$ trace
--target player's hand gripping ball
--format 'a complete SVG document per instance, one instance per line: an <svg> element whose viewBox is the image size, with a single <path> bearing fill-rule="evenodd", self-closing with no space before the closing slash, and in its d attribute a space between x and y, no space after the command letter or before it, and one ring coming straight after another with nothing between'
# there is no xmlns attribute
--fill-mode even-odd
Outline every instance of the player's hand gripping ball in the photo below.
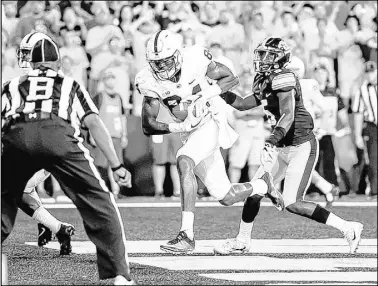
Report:
<svg viewBox="0 0 378 286"><path fill-rule="evenodd" d="M194 102L190 101L182 101L177 105L171 109L172 114L178 119L182 122L187 118L189 109L189 106L191 106L192 114L195 117L200 117L204 114L207 109L206 104L200 99L199 99Z"/></svg>

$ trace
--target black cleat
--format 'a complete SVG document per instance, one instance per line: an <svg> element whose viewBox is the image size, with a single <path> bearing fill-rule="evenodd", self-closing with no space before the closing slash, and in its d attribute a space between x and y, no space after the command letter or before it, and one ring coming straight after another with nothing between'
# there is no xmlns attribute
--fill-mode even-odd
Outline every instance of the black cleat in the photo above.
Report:
<svg viewBox="0 0 378 286"><path fill-rule="evenodd" d="M38 223L38 246L41 247L45 245L52 240L53 237L52 232L51 230L42 224L40 223Z"/></svg>
<svg viewBox="0 0 378 286"><path fill-rule="evenodd" d="M75 229L73 225L65 223L62 223L60 228L58 232L56 234L57 239L60 244L60 255L69 255L72 251L71 241L71 237L74 233Z"/></svg>
<svg viewBox="0 0 378 286"><path fill-rule="evenodd" d="M266 182L268 188L267 193L265 196L269 198L272 202L275 207L280 211L283 211L285 207L284 204L284 200L282 194L276 189L274 184L272 175L270 173L266 172L259 178Z"/></svg>

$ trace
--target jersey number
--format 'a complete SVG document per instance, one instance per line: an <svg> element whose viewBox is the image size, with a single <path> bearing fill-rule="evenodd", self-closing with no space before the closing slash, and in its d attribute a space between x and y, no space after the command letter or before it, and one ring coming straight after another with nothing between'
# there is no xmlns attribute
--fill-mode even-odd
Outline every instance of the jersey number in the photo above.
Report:
<svg viewBox="0 0 378 286"><path fill-rule="evenodd" d="M204 51L204 55L210 60L212 60L212 55L210 51L206 49Z"/></svg>
<svg viewBox="0 0 378 286"><path fill-rule="evenodd" d="M49 99L52 95L53 91L54 79L50 78L34 77L29 77L30 85L29 89L29 93L26 97L26 101L30 101L45 100Z"/></svg>

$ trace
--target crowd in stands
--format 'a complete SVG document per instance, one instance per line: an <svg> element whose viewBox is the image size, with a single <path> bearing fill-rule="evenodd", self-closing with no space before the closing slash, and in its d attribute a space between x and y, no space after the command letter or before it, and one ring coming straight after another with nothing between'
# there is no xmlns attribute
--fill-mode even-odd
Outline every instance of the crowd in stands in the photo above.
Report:
<svg viewBox="0 0 378 286"><path fill-rule="evenodd" d="M17 47L23 37L33 30L48 33L60 47L62 71L87 88L90 94L94 98L111 130L118 148L129 148L130 136L121 116L140 118L142 97L134 87L135 74L148 64L145 59L145 46L148 39L153 33L161 29L167 29L181 34L183 45L203 45L211 48L215 56L224 56L231 60L241 79L249 82L254 78L253 63L254 49L266 36L282 37L292 49L294 55L305 63L305 77L313 77L316 70L323 69L326 79L323 90L332 90L332 96L339 97L343 108L349 112L349 122L352 132L352 149L338 150L344 143L333 149L336 159L332 172L320 164L317 169L322 176L334 185L341 185L341 195L370 194L369 198L376 199L377 191L368 178L367 164L374 160L367 158L365 145L354 139L362 136L354 134L352 108L354 96L365 75L367 63L376 67L377 59L377 1L84 1L2 1L2 74L3 82L23 73L18 66L16 54ZM342 156L349 152L357 158L347 167L343 168ZM230 174L235 182L240 176L230 165ZM320 155L320 162L325 162L323 157L330 153L328 149ZM245 159L237 164L239 169L248 163ZM256 112L254 119L258 125L261 115ZM155 176L165 176L164 171L154 172ZM311 188L309 193L318 194L316 188ZM258 159L254 158L252 163L255 170ZM177 175L171 175L172 179L177 180ZM158 145L162 140L154 138ZM241 93L249 89L248 84ZM101 167L106 167L106 163L100 163ZM173 184L177 190L177 181ZM118 189L112 183L112 189ZM159 186L159 195L163 192ZM234 114L239 118L244 115ZM336 135L329 133L330 138Z"/></svg>

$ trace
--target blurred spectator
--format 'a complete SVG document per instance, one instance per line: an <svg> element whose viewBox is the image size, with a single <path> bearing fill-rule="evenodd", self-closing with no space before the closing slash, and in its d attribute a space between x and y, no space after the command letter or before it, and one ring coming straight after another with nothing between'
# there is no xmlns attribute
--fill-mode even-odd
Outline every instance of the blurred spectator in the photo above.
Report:
<svg viewBox="0 0 378 286"><path fill-rule="evenodd" d="M84 22L82 18L77 16L75 12L72 8L66 8L63 15L63 24L60 28L60 34L64 37L65 34L68 33L74 34L79 37L80 41L80 45L85 45L85 42L87 34L87 30L84 24Z"/></svg>
<svg viewBox="0 0 378 286"><path fill-rule="evenodd" d="M6 2L8 3L4 3L4 7L5 17L2 18L2 27L10 36L9 42L14 43L14 37L17 25L19 21L19 18L16 18L17 10L17 6L16 2Z"/></svg>
<svg viewBox="0 0 378 286"><path fill-rule="evenodd" d="M81 41L79 37L76 33L72 32L67 32L63 34L64 40L64 46L60 48L60 54L62 58L69 57L71 62L70 65L70 74L76 81L86 87L87 79L87 72L86 70L89 66L89 62L83 46L81 45Z"/></svg>
<svg viewBox="0 0 378 286"><path fill-rule="evenodd" d="M349 104L349 100L351 96L351 86L354 81L360 76L363 70L363 63L361 49L356 45L355 40L355 36L360 26L358 17L353 16L348 16L345 22L346 29L341 31L338 36L338 71L338 82L340 89L340 94L345 104Z"/></svg>
<svg viewBox="0 0 378 286"><path fill-rule="evenodd" d="M241 72L241 65L240 60L242 49L244 45L245 38L244 29L242 25L236 22L234 17L232 13L228 12L227 10L223 10L220 15L220 20L221 24L214 27L209 37L208 41L208 45L212 43L220 43L223 48L225 52L225 56L232 60L235 67L236 72L239 73Z"/></svg>
<svg viewBox="0 0 378 286"><path fill-rule="evenodd" d="M2 78L2 84L9 80L10 80L20 75L18 71L12 66L8 64L8 61L6 55L5 57L5 52L6 51L2 50L1 70Z"/></svg>
<svg viewBox="0 0 378 286"><path fill-rule="evenodd" d="M160 15L156 17L156 20L162 30L170 28L173 25L178 23L182 21L182 14L181 9L180 9L184 2L178 1L165 1L166 5L166 9L164 9Z"/></svg>
<svg viewBox="0 0 378 286"><path fill-rule="evenodd" d="M112 138L114 147L121 163L123 163L123 150L128 144L127 134L126 111L123 107L122 98L115 90L116 82L116 74L113 68L109 68L105 70L103 79L104 87L104 91L98 94L94 98L94 102L99 110L99 115L104 123ZM107 178L110 183L111 189L114 195L118 197L120 190L119 185L114 181L110 167L105 157L99 148L95 148L94 153L95 163L103 177ZM90 141L92 145L97 146L92 138Z"/></svg>
<svg viewBox="0 0 378 286"><path fill-rule="evenodd" d="M335 162L335 153L332 138L336 133L337 118L340 119L343 129L350 129L348 119L347 111L335 87L329 86L330 78L330 74L327 66L320 64L313 68L313 78L319 83L319 89L323 96L323 112L320 118L316 135L319 140L319 158L315 169L330 183L338 187L338 184ZM349 150L349 152L356 152L353 150ZM323 172L319 172L321 168ZM339 166L342 167L340 163L339 161Z"/></svg>
<svg viewBox="0 0 378 286"><path fill-rule="evenodd" d="M375 200L377 199L377 121L378 117L377 108L378 101L377 94L377 62L367 62L365 65L365 73L362 84L358 86L354 94L353 111L355 113L354 118L355 140L357 148L365 150L367 154L366 159L368 166L368 174L370 185L370 197Z"/></svg>
<svg viewBox="0 0 378 286"><path fill-rule="evenodd" d="M122 31L117 27L109 23L111 19L109 10L106 4L102 5L96 3L95 9L94 13L95 19L97 25L92 28L88 31L86 42L86 50L91 56L91 65L90 80L88 86L88 90L91 95L95 94L97 86L99 80L100 72L105 68L108 63L105 55L104 54L109 54L109 41L114 37L118 37L119 39L123 39Z"/></svg>
<svg viewBox="0 0 378 286"><path fill-rule="evenodd" d="M234 111L235 120L233 124L236 132L240 135L237 141L230 149L229 154L229 175L231 183L238 183L240 179L242 170L248 162L248 176L251 181L260 165L260 155L261 151L264 147L265 137L268 133L264 127L264 111L262 106L254 109L243 111ZM251 92L251 86L253 82L253 77L250 71L246 69L240 76L240 80L241 84L235 89L232 91L243 97Z"/></svg>
<svg viewBox="0 0 378 286"><path fill-rule="evenodd" d="M133 55L133 50L132 46L133 38L133 32L131 29L132 24L134 15L132 7L129 5L123 5L120 9L119 11L118 26L121 30L123 33L125 41L125 51L128 52Z"/></svg>
<svg viewBox="0 0 378 286"><path fill-rule="evenodd" d="M15 36L15 43L18 44L20 43L23 37L32 31L35 30L35 31L45 33L51 36L52 34L51 30L52 26L51 22L46 18L45 11L45 1L28 1L29 5L30 5L31 13L27 15L23 18L21 18L16 27Z"/></svg>
<svg viewBox="0 0 378 286"><path fill-rule="evenodd" d="M216 6L215 2L211 1L207 1L203 8L203 13L201 13L202 18L201 19L201 23L205 25L210 27L214 27L222 23L220 22L219 17L219 12Z"/></svg>

